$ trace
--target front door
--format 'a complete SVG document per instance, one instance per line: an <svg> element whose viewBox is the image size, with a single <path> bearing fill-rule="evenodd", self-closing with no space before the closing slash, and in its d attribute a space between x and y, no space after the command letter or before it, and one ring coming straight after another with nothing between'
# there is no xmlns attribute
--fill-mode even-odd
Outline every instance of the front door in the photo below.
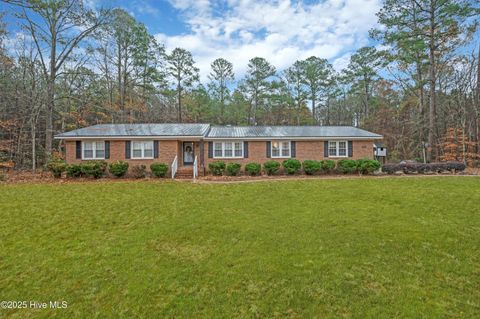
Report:
<svg viewBox="0 0 480 319"><path fill-rule="evenodd" d="M183 161L184 165L193 165L194 159L194 143L192 142L183 142Z"/></svg>

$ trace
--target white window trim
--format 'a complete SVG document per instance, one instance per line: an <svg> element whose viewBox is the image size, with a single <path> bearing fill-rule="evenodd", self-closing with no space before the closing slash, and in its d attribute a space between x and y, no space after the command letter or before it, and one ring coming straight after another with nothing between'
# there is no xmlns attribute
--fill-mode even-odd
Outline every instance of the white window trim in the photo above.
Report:
<svg viewBox="0 0 480 319"><path fill-rule="evenodd" d="M131 141L131 154L130 158L133 159L154 159L154 144L153 140L143 140L139 141L135 140L136 141ZM143 144L148 143L146 142L151 143L152 147L152 156L150 157L146 157L144 156L145 152L145 145ZM139 157L134 157L134 143L141 143L141 156Z"/></svg>
<svg viewBox="0 0 480 319"><path fill-rule="evenodd" d="M291 141L279 140L273 140L275 141L270 141L270 152L271 158L291 158ZM284 156L282 155L283 151L283 144L284 142L288 142L289 146L289 154L288 156ZM275 142L279 143L279 156L274 156L273 153L273 143Z"/></svg>
<svg viewBox="0 0 480 319"><path fill-rule="evenodd" d="M235 141L214 141L212 146L213 148L213 158L233 159L236 158L244 158L244 142L242 141L237 140ZM225 144L232 144L232 156L225 156ZM215 153L215 144L220 143L222 147L222 155L220 156L216 156ZM240 143L241 147L241 155L239 156L235 156L235 143Z"/></svg>
<svg viewBox="0 0 480 319"><path fill-rule="evenodd" d="M91 141L82 141L82 143L81 156L82 160L101 160L105 159L105 155L106 151L105 146L105 141L103 140L95 140ZM102 142L104 146L103 151L104 149L104 156L102 157L96 157L96 143L99 143L97 142ZM86 158L84 154L85 154L85 143L92 143L92 157L90 158Z"/></svg>
<svg viewBox="0 0 480 319"><path fill-rule="evenodd" d="M328 151L328 157L333 158L347 158L348 156L348 141L344 140L331 140L329 141L328 142L328 148L327 153ZM346 150L345 155L339 155L339 143L342 143L340 142L344 142L346 147L345 148ZM330 143L336 143L336 155L330 155Z"/></svg>

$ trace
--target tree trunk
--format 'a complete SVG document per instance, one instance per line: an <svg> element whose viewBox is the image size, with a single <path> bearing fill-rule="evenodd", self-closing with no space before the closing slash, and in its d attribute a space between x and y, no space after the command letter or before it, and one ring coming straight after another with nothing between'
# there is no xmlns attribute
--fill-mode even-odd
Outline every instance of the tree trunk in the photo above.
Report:
<svg viewBox="0 0 480 319"><path fill-rule="evenodd" d="M31 133L32 151L32 169L34 173L36 169L36 120L35 122L32 118L31 127Z"/></svg>
<svg viewBox="0 0 480 319"><path fill-rule="evenodd" d="M315 125L317 123L316 108L316 102L315 95L312 94L312 98L311 96L312 102L312 114Z"/></svg>
<svg viewBox="0 0 480 319"><path fill-rule="evenodd" d="M182 110L181 97L182 89L180 81L178 83L177 94L179 95L177 96L178 100L178 113L177 118L179 123L182 123Z"/></svg>
<svg viewBox="0 0 480 319"><path fill-rule="evenodd" d="M50 73L47 77L47 101L46 120L45 143L45 147L47 155L50 155L52 151L53 137L53 115L55 107L55 93L56 67L56 30L55 26L52 26L51 31L51 37L50 60Z"/></svg>
<svg viewBox="0 0 480 319"><path fill-rule="evenodd" d="M476 92L476 96L474 108L476 118L475 121L475 132L474 141L476 141L476 152L480 154L480 99L480 46L479 44L477 63L477 75Z"/></svg>
<svg viewBox="0 0 480 319"><path fill-rule="evenodd" d="M428 138L429 147L427 150L427 158L430 162L433 158L433 151L435 148L435 125L436 93L436 79L435 40L435 12L432 3L432 7L430 9L430 20L429 59L429 82L430 86L429 91L429 115Z"/></svg>

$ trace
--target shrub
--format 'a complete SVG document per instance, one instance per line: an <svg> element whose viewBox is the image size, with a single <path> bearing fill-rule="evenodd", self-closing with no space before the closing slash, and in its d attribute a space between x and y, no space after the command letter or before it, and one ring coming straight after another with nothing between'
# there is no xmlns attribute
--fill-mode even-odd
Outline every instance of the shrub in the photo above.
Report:
<svg viewBox="0 0 480 319"><path fill-rule="evenodd" d="M151 168L152 174L156 177L165 177L167 174L169 167L167 164L163 163L154 163L150 165L150 170Z"/></svg>
<svg viewBox="0 0 480 319"><path fill-rule="evenodd" d="M81 164L81 170L83 175L91 177L98 178L102 177L105 173L107 168L107 163L104 161L89 161L89 162Z"/></svg>
<svg viewBox="0 0 480 319"><path fill-rule="evenodd" d="M445 162L429 163L425 164L421 163L415 163L405 162L407 163L393 164L385 164L382 168L383 171L390 174L400 171L407 174L412 173L439 172L444 171L463 171L466 167L464 163L458 162Z"/></svg>
<svg viewBox="0 0 480 319"><path fill-rule="evenodd" d="M67 168L67 164L62 159L55 157L51 157L47 163L46 164L46 168L50 171L51 171L54 177L56 178L60 178L62 174Z"/></svg>
<svg viewBox="0 0 480 319"><path fill-rule="evenodd" d="M216 162L209 163L209 168L210 172L214 175L219 176L223 175L223 174L225 170L226 166L225 162L221 161L214 161Z"/></svg>
<svg viewBox="0 0 480 319"><path fill-rule="evenodd" d="M280 163L276 161L268 161L263 164L264 169L267 174L268 175L272 175L276 174L279 170L280 166Z"/></svg>
<svg viewBox="0 0 480 319"><path fill-rule="evenodd" d="M252 162L245 165L245 171L248 175L252 176L256 176L260 175L261 171L261 164Z"/></svg>
<svg viewBox="0 0 480 319"><path fill-rule="evenodd" d="M233 176L237 176L239 173L241 168L241 164L237 163L228 163L226 166L226 170L228 174L229 175Z"/></svg>
<svg viewBox="0 0 480 319"><path fill-rule="evenodd" d="M370 174L379 169L381 165L380 164L377 160L364 159L360 159L358 160L357 161L357 168L360 173L365 174Z"/></svg>
<svg viewBox="0 0 480 319"><path fill-rule="evenodd" d="M118 178L122 177L127 173L129 165L129 163L124 161L115 161L117 162L110 163L108 167L110 173L114 176Z"/></svg>
<svg viewBox="0 0 480 319"><path fill-rule="evenodd" d="M302 166L300 161L296 159L288 159L282 162L283 166L286 172L291 175L296 173L301 169L301 165Z"/></svg>
<svg viewBox="0 0 480 319"><path fill-rule="evenodd" d="M334 170L335 168L335 161L333 160L323 160L319 163L321 163L321 168L322 172L328 173Z"/></svg>
<svg viewBox="0 0 480 319"><path fill-rule="evenodd" d="M344 174L355 173L357 170L357 162L354 160L346 159L342 159L337 162L337 170L342 173Z"/></svg>
<svg viewBox="0 0 480 319"><path fill-rule="evenodd" d="M320 161L310 160L305 160L303 163L303 169L307 175L312 175L320 171L321 169L321 163Z"/></svg>
<svg viewBox="0 0 480 319"><path fill-rule="evenodd" d="M134 178L138 178L138 179L147 177L146 176L146 166L142 164L141 165L133 166L132 169L132 174Z"/></svg>
<svg viewBox="0 0 480 319"><path fill-rule="evenodd" d="M82 166L81 164L71 164L67 166L66 171L68 177L80 177L83 175L83 171Z"/></svg>

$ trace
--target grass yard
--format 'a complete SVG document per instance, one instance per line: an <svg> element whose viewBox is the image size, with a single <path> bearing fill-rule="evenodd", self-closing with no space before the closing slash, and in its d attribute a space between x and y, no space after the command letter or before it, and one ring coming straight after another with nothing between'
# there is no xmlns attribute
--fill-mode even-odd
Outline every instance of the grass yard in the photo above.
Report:
<svg viewBox="0 0 480 319"><path fill-rule="evenodd" d="M432 178L398 178L287 181L227 184L197 184L168 182L116 182L53 184L22 184L0 185L0 300L37 301L63 300L68 302L67 309L0 309L0 318L157 318L167 317L184 318L274 317L323 318L472 318L480 316L480 179L465 177L436 177Z"/></svg>

